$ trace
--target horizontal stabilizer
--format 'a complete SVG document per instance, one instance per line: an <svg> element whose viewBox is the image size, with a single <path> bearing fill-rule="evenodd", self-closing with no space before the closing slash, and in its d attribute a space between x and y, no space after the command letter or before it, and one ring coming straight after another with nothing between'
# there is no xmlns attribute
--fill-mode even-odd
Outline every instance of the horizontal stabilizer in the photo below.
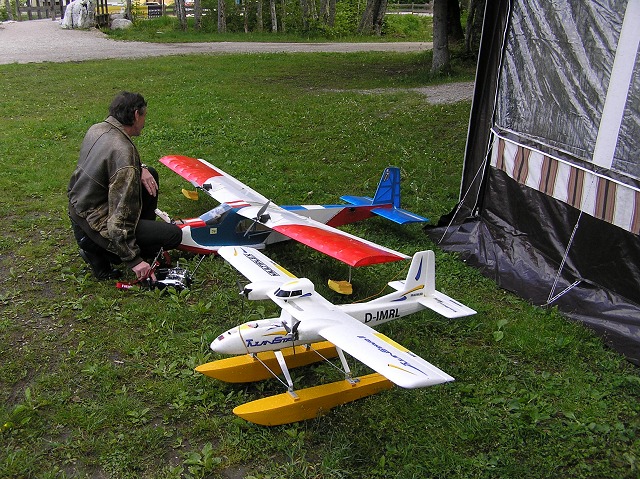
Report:
<svg viewBox="0 0 640 479"><path fill-rule="evenodd" d="M379 216L383 217L394 222L398 224L402 224L424 222L429 222L429 219L410 212L406 210L398 208L376 208L371 210L371 211Z"/></svg>
<svg viewBox="0 0 640 479"><path fill-rule="evenodd" d="M451 319L476 314L476 311L464 305L444 294L438 291L436 291L427 297L418 301L420 304L434 311L443 316Z"/></svg>
<svg viewBox="0 0 640 479"><path fill-rule="evenodd" d="M393 281L387 284L398 292L391 294L411 295L419 304L436 312L448 318L457 318L476 314L476 311L466 306L458 301L435 289L435 257L433 251L428 251L415 254L406 279Z"/></svg>
<svg viewBox="0 0 640 479"><path fill-rule="evenodd" d="M340 199L350 204L357 206L369 206L373 205L373 200L371 197L357 196L350 196L341 196Z"/></svg>
<svg viewBox="0 0 640 479"><path fill-rule="evenodd" d="M355 206L369 206L374 207L371 212L399 224L413 223L418 222L427 222L430 220L400 208L401 203L400 184L400 169L396 167L389 167L384 170L375 194L373 198L365 196L342 196L341 199L346 202Z"/></svg>

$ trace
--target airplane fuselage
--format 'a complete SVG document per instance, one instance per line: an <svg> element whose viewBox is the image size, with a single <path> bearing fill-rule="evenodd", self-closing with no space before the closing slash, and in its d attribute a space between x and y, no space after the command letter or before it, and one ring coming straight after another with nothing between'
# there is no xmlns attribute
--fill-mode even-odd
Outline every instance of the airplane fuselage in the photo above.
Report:
<svg viewBox="0 0 640 479"><path fill-rule="evenodd" d="M227 331L214 340L211 344L211 349L216 352L224 354L238 354L255 353L273 350L277 350L296 345L314 343L325 340L313 326L313 321L301 321L295 328L295 334L289 333L285 327L292 328L296 321L291 319L288 313L284 312L280 317L253 321L248 322ZM417 312L425 308L417 302L413 301L384 302L330 306L338 309L373 328L385 323ZM312 301L309 297L288 301L295 308L305 309L305 307L312 307Z"/></svg>
<svg viewBox="0 0 640 479"><path fill-rule="evenodd" d="M183 235L183 239L179 249L200 254L208 254L213 253L223 246L248 246L260 249L267 245L289 240L290 238L263 226L236 213L241 208L230 208L218 217L208 214L216 209L204 214L200 217L185 220L181 226ZM303 217L307 217L324 224L335 227L353 223L372 217L371 206L333 205L318 206L314 205L304 205L300 206L283 206L287 210L292 211ZM378 209L385 206L377 205Z"/></svg>

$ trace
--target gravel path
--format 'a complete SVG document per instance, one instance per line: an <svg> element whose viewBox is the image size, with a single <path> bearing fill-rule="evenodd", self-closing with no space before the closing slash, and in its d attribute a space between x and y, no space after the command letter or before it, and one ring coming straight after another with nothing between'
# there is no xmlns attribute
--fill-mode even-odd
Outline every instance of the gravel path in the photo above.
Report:
<svg viewBox="0 0 640 479"><path fill-rule="evenodd" d="M154 43L112 40L97 29L83 30L70 30L61 28L59 21L46 19L17 22L8 22L0 23L0 64L20 63L65 62L101 59L124 58L137 58L198 53L266 53L289 52L350 52L373 51L420 51L432 48L432 44L427 42L351 43L272 43L238 42L180 43Z"/></svg>
<svg viewBox="0 0 640 479"><path fill-rule="evenodd" d="M431 42L348 43L268 43L246 42L170 43L157 43L118 41L113 40L97 29L83 30L70 30L61 28L59 21L46 19L17 22L0 22L0 64L55 62L74 62L87 60L125 58L137 58L200 53L205 54L250 53L311 52L332 52L393 51L399 52L420 51L432 48ZM424 94L430 103L449 103L472 99L473 82L466 83L453 83L428 87L408 89ZM361 93L383 93L396 91L394 88L383 90L368 90Z"/></svg>

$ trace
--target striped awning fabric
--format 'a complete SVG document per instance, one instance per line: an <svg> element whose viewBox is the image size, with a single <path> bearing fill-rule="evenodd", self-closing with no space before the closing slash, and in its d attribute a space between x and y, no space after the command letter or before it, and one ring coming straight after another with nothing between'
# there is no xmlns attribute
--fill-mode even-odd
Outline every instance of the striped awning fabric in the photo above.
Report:
<svg viewBox="0 0 640 479"><path fill-rule="evenodd" d="M491 159L491 166L503 171L510 177L519 183L566 203L594 217L615 225L640 236L640 190L554 157L502 137L494 132Z"/></svg>

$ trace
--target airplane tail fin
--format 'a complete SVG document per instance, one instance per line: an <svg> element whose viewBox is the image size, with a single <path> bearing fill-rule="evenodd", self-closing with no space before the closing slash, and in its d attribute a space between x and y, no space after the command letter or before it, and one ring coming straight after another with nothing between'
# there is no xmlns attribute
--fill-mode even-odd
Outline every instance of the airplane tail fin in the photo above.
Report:
<svg viewBox="0 0 640 479"><path fill-rule="evenodd" d="M373 205L382 204L391 204L396 208L400 208L400 170L396 167L389 167L384 170L380 180L372 203Z"/></svg>
<svg viewBox="0 0 640 479"><path fill-rule="evenodd" d="M400 208L401 195L400 194L400 169L397 167L387 167L383 172L377 188L374 197L342 196L341 199L351 204L359 206L374 206L379 205L379 208L373 208L371 211L376 214L399 224L418 222L428 222L428 219Z"/></svg>
<svg viewBox="0 0 640 479"><path fill-rule="evenodd" d="M397 290L397 294L399 298L406 296L409 299L418 299L431 295L435 290L435 256L433 251L428 250L415 253L411 261L407 276L405 280L395 281L389 283L390 286Z"/></svg>
<svg viewBox="0 0 640 479"><path fill-rule="evenodd" d="M395 300L403 299L416 301L422 305L448 318L456 318L476 314L476 311L440 292L435 289L435 255L433 251L429 250L414 254L406 280L390 282L390 286L398 291L379 299L384 300Z"/></svg>

